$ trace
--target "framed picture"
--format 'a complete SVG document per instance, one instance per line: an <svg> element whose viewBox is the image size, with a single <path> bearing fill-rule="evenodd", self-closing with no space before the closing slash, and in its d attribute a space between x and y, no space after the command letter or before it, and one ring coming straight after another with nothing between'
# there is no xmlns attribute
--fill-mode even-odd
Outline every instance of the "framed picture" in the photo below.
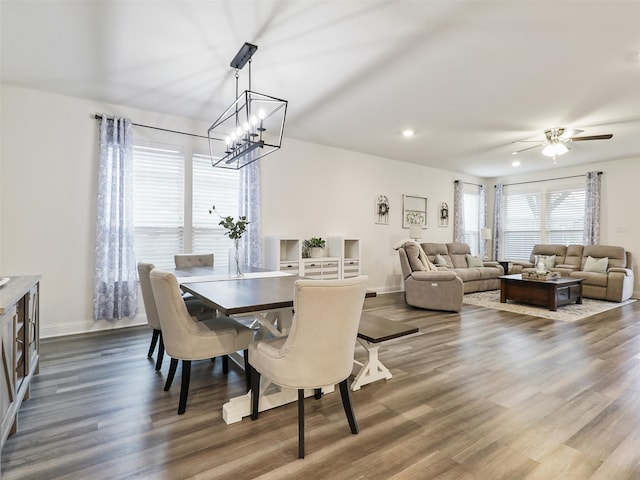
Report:
<svg viewBox="0 0 640 480"><path fill-rule="evenodd" d="M438 206L438 227L447 227L449 224L449 208L446 202L440 202Z"/></svg>
<svg viewBox="0 0 640 480"><path fill-rule="evenodd" d="M378 195L375 200L375 213L374 211L375 219L375 224L381 224L388 225L389 217L389 211L390 207L388 197L384 195Z"/></svg>
<svg viewBox="0 0 640 480"><path fill-rule="evenodd" d="M412 225L419 225L423 228L427 228L427 199L428 198L414 195L403 195L403 228L408 228Z"/></svg>

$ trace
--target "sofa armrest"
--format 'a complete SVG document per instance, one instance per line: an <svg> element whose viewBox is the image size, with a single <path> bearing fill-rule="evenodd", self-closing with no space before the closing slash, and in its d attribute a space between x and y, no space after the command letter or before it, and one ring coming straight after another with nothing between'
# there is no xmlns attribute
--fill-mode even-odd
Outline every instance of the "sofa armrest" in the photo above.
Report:
<svg viewBox="0 0 640 480"><path fill-rule="evenodd" d="M452 271L417 271L411 273L411 278L417 281L431 282L436 281L448 281L456 279L457 277L456 273Z"/></svg>
<svg viewBox="0 0 640 480"><path fill-rule="evenodd" d="M626 276L630 276L634 274L633 273L632 270L626 268L616 267L612 267L607 269L607 274L616 272L618 273L622 273Z"/></svg>
<svg viewBox="0 0 640 480"><path fill-rule="evenodd" d="M499 262L495 261L483 261L483 266L486 267L496 267L500 265Z"/></svg>
<svg viewBox="0 0 640 480"><path fill-rule="evenodd" d="M516 265L521 267L522 268L532 268L536 266L531 262L527 261L511 261L512 265Z"/></svg>

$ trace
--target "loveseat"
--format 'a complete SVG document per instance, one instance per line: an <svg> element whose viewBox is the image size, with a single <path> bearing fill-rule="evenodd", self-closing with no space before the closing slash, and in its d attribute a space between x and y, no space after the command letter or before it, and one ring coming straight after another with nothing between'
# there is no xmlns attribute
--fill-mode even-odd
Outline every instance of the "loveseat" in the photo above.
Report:
<svg viewBox="0 0 640 480"><path fill-rule="evenodd" d="M536 244L533 249L529 261L513 262L509 273L514 274L535 271L537 261L541 256L547 271L558 272L562 276L583 279L582 286L582 297L620 302L629 299L633 293L634 277L632 266L632 255L622 247L601 245L585 245Z"/></svg>
<svg viewBox="0 0 640 480"><path fill-rule="evenodd" d="M498 277L504 274L504 270L498 262L492 261L485 261L480 257L471 255L470 248L466 243L420 243L430 262L436 266L438 271L452 271L463 281L464 293L500 289L500 281Z"/></svg>

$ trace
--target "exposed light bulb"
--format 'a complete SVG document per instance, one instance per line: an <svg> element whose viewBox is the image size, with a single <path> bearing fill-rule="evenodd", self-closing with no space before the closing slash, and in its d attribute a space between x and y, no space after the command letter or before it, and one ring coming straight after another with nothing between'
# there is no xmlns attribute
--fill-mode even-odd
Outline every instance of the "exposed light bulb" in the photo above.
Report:
<svg viewBox="0 0 640 480"><path fill-rule="evenodd" d="M414 136L415 131L410 129L406 129L402 131L402 135L406 138L410 138Z"/></svg>

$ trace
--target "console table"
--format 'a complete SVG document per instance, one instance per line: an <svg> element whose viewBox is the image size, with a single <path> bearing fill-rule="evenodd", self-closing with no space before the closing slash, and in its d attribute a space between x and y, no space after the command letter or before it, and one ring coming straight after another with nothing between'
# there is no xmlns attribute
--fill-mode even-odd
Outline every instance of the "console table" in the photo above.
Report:
<svg viewBox="0 0 640 480"><path fill-rule="evenodd" d="M38 373L39 353L39 288L40 276L14 276L0 288L0 336L2 367L0 371L0 451L4 445L8 436L16 432L18 427L18 412L23 400L29 399L29 388L32 377Z"/></svg>

